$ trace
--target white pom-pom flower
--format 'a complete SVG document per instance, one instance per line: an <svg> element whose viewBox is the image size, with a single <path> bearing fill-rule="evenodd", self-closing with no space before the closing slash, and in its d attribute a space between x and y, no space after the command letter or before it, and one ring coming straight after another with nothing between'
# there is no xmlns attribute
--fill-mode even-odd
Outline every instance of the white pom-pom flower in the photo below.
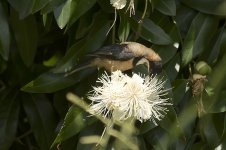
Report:
<svg viewBox="0 0 226 150"><path fill-rule="evenodd" d="M168 110L166 106L168 105L172 105L168 100L168 98L164 98L167 94L167 90L164 90L163 87L165 82L157 79L157 77L147 77L143 78L141 75L135 74L131 77L124 74L120 71L115 71L109 77L106 72L96 81L102 85L94 88L93 86L93 92L88 98L92 101L90 109L90 112L95 115L96 114L101 115L104 117L111 115L114 120L122 121L131 118L135 118L141 122L149 120L156 124L156 120L161 120L164 116Z"/></svg>
<svg viewBox="0 0 226 150"><path fill-rule="evenodd" d="M111 5L117 9L122 9L126 6L127 0L110 0Z"/></svg>

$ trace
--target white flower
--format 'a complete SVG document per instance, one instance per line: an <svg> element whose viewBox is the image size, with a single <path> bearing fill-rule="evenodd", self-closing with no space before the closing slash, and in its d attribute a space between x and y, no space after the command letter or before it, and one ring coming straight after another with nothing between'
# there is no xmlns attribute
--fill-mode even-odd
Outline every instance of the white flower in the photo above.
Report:
<svg viewBox="0 0 226 150"><path fill-rule="evenodd" d="M167 90L163 90L164 82L159 80L155 77L151 78L151 77L142 78L142 76L135 74L131 77L124 75L121 71L117 71L112 73L110 77L105 73L101 78L99 78L97 82L103 84L100 86L94 87L93 94L88 97L92 102L90 110L93 114L97 114L102 115L105 117L112 114L112 118L116 120L125 120L129 118L133 117L137 119L141 122L148 120L152 121L156 124L156 120L161 120L165 115L167 110L166 105L173 105L168 102L168 98L162 98L167 94Z"/></svg>
<svg viewBox="0 0 226 150"><path fill-rule="evenodd" d="M126 6L127 0L110 0L110 4L116 9L122 9ZM130 10L128 11L130 11L130 17L132 13L134 15L135 14L134 1L135 0L130 0L129 5L128 3L128 7L126 11Z"/></svg>
<svg viewBox="0 0 226 150"><path fill-rule="evenodd" d="M127 0L110 0L111 5L117 9L122 9L126 6Z"/></svg>

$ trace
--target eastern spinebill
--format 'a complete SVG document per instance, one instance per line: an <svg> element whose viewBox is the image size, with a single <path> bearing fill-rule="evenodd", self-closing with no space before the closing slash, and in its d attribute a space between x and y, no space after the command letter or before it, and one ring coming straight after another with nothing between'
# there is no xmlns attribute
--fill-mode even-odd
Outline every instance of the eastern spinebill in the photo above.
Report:
<svg viewBox="0 0 226 150"><path fill-rule="evenodd" d="M161 72L162 68L162 62L161 58L154 50L136 42L123 42L119 44L114 44L107 46L105 46L95 51L88 55L90 59L78 65L73 69L65 75L68 75L86 68L91 67L105 68L106 70L111 72L114 71L119 70L124 71L132 69L141 59L145 58L150 63L147 65L149 68L150 74L156 74Z"/></svg>

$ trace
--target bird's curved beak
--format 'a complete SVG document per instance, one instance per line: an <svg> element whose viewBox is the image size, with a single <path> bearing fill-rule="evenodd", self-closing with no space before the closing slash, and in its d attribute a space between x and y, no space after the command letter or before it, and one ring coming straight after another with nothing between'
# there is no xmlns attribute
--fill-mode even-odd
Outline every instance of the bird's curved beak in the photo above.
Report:
<svg viewBox="0 0 226 150"><path fill-rule="evenodd" d="M150 63L150 73L154 75L158 74L162 72L162 61L153 61L151 62Z"/></svg>

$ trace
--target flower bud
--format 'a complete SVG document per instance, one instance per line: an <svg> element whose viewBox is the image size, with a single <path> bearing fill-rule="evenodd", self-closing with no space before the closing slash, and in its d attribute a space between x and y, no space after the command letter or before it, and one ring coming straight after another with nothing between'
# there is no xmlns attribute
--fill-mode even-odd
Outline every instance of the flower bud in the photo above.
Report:
<svg viewBox="0 0 226 150"><path fill-rule="evenodd" d="M202 61L198 62L195 66L195 68L199 74L204 75L209 75L207 74L211 73L212 69L211 68L206 62Z"/></svg>

